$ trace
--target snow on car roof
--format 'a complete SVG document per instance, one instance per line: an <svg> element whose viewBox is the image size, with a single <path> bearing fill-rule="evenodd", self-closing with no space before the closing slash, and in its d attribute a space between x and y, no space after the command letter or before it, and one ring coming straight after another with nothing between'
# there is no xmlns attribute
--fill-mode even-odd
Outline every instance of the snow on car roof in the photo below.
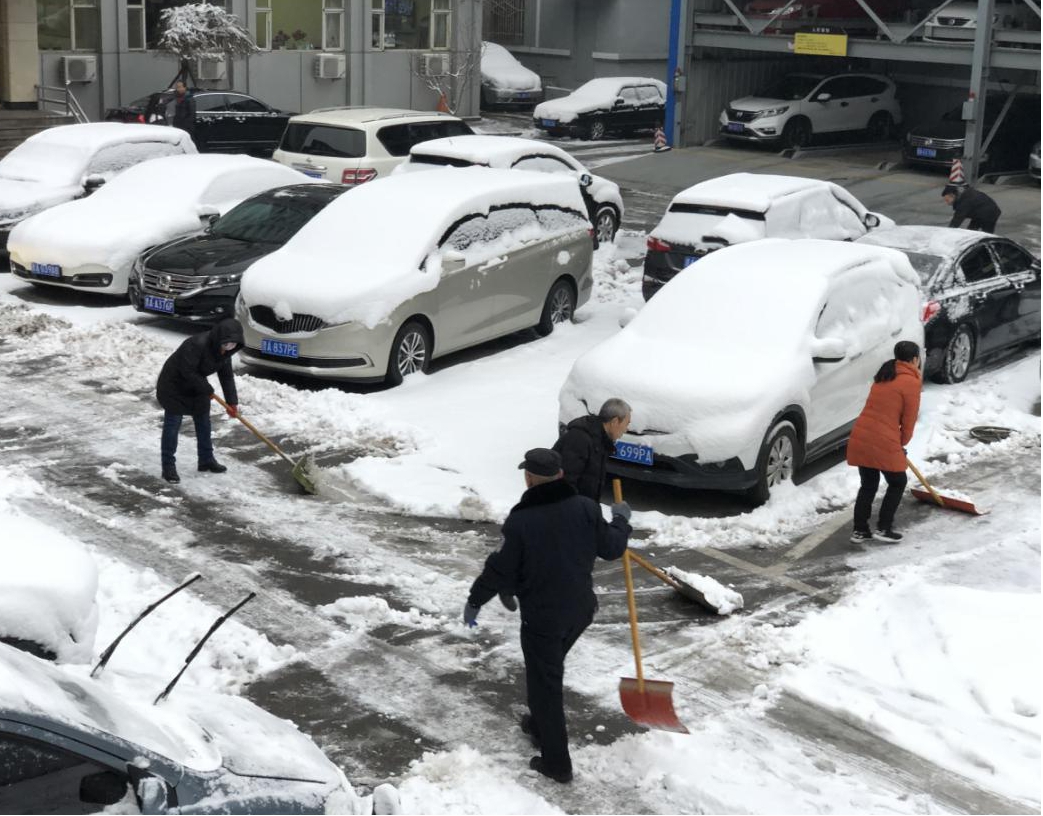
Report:
<svg viewBox="0 0 1043 816"><path fill-rule="evenodd" d="M985 234L981 232L955 228L930 226L896 226L896 227L874 230L858 239L858 243L894 248L900 250L941 257L950 257L958 254L983 238Z"/></svg>
<svg viewBox="0 0 1043 816"><path fill-rule="evenodd" d="M442 112L432 111L420 111L408 109L365 107L349 107L321 108L292 117L290 122L304 122L341 125L363 124L384 119L395 120L416 117L425 120L445 118L454 120L458 118Z"/></svg>
<svg viewBox="0 0 1043 816"><path fill-rule="evenodd" d="M622 88L629 85L650 84L656 85L665 97L666 87L662 81L647 77L602 77L590 80L582 85L569 95L574 96L605 98L611 98L617 95Z"/></svg>
<svg viewBox="0 0 1043 816"><path fill-rule="evenodd" d="M436 286L440 273L432 268L422 272L419 267L448 228L465 215L488 212L492 207L517 203L564 207L586 215L576 179L569 175L469 167L440 169L422 173L396 175L362 185L332 201L280 249L253 264L243 276L241 291L247 305L266 304L279 311L313 314L331 323L360 320L370 327L382 321L402 301Z"/></svg>
<svg viewBox="0 0 1043 816"><path fill-rule="evenodd" d="M670 203L703 204L765 212L775 199L805 190L828 185L829 182L803 177L748 173L734 173L700 182L678 193Z"/></svg>
<svg viewBox="0 0 1043 816"><path fill-rule="evenodd" d="M567 158L567 153L557 146L544 141L519 137L475 134L440 138L419 143L412 148L410 153L416 155L428 155L452 157L478 164L486 164L492 167L508 168L511 163L520 157L537 151L559 155L564 154Z"/></svg>
<svg viewBox="0 0 1043 816"><path fill-rule="evenodd" d="M189 137L184 130L167 126L112 122L63 125L47 129L30 137L26 141L37 142L78 148L88 154L106 146L135 141L166 141L172 143L181 143Z"/></svg>

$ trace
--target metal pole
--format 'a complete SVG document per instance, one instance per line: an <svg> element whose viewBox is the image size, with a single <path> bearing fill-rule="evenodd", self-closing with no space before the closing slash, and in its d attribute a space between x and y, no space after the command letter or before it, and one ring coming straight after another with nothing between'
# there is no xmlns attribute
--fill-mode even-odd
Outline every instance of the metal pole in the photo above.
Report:
<svg viewBox="0 0 1043 816"><path fill-rule="evenodd" d="M675 146L678 140L676 111L677 99L677 91L675 87L675 79L677 75L679 62L679 52L683 52L683 45L680 34L681 26L681 12L682 0L671 0L666 86L667 90L664 133L668 145Z"/></svg>
<svg viewBox="0 0 1043 816"><path fill-rule="evenodd" d="M984 114L990 63L994 8L995 0L977 0L977 16L968 102L964 103L963 116L966 121L964 152L965 175L969 183L974 183L978 176Z"/></svg>

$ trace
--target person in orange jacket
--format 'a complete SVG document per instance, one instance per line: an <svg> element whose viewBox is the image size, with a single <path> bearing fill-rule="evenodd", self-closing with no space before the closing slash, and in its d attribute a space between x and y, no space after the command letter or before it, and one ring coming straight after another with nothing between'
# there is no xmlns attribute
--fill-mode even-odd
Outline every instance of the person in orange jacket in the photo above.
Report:
<svg viewBox="0 0 1043 816"><path fill-rule="evenodd" d="M919 410L922 382L919 345L909 341L900 341L895 346L893 359L883 364L875 376L866 404L854 424L847 446L847 464L858 467L861 483L854 507L854 529L850 541L858 543L874 539L888 543L899 543L903 536L894 530L894 517L907 483L905 447L912 437ZM880 507L876 532L871 532L869 525L873 502L879 486L882 473L888 486Z"/></svg>

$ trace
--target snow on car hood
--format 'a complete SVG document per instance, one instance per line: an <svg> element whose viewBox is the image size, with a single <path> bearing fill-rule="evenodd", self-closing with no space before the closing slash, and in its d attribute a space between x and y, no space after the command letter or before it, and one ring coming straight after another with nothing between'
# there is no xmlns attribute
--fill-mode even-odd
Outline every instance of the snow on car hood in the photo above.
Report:
<svg viewBox="0 0 1043 816"><path fill-rule="evenodd" d="M773 98L753 96L748 96L730 101L729 106L737 110L750 111L757 111L771 109L796 104L801 100L785 100Z"/></svg>
<svg viewBox="0 0 1043 816"><path fill-rule="evenodd" d="M78 185L54 186L41 182L21 181L0 178L0 226L17 222L39 211L73 199L83 191Z"/></svg>
<svg viewBox="0 0 1043 816"><path fill-rule="evenodd" d="M240 290L246 306L267 305L279 315L311 314L330 324L357 321L370 328L386 320L401 303L436 286L442 274L438 254L428 259L447 230L462 217L474 213L487 213L491 207L523 201L586 212L575 179L569 175L469 167L396 175L362 185L330 203L281 248L250 266L244 274Z"/></svg>
<svg viewBox="0 0 1043 816"><path fill-rule="evenodd" d="M539 75L523 65L506 49L496 43L482 42L481 69L482 81L490 84L497 88L522 91L539 91L542 87Z"/></svg>
<svg viewBox="0 0 1043 816"><path fill-rule="evenodd" d="M568 95L559 99L545 101L534 108L533 117L538 119L543 118L566 122L573 121L578 115L595 111L611 109L623 86L636 83L657 85L665 100L667 87L661 81L645 78L619 77L617 78L601 78L590 80Z"/></svg>

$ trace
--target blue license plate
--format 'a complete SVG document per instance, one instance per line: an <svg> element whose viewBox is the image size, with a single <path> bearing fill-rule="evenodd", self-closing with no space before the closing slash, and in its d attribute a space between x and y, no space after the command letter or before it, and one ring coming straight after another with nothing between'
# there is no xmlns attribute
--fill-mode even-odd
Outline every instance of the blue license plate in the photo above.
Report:
<svg viewBox="0 0 1043 816"><path fill-rule="evenodd" d="M740 133L744 131L744 125L741 123L728 122L726 127L729 132L733 132Z"/></svg>
<svg viewBox="0 0 1043 816"><path fill-rule="evenodd" d="M149 310L169 314L174 314L174 300L170 298L166 298L149 295L144 296L144 307Z"/></svg>
<svg viewBox="0 0 1043 816"><path fill-rule="evenodd" d="M324 178L323 172L319 171L301 170L302 173L307 176L313 178L320 179Z"/></svg>
<svg viewBox="0 0 1043 816"><path fill-rule="evenodd" d="M695 263L699 258L696 256L684 256L682 260L682 269L686 268L691 265Z"/></svg>
<svg viewBox="0 0 1043 816"><path fill-rule="evenodd" d="M261 351L270 355L292 358L299 358L299 347L297 343L280 341L264 338L261 342Z"/></svg>
<svg viewBox="0 0 1043 816"><path fill-rule="evenodd" d="M524 100L524 99L528 99L531 95L528 93L517 93L516 98Z"/></svg>
<svg viewBox="0 0 1043 816"><path fill-rule="evenodd" d="M62 270L61 265L51 264L43 264L31 262L31 272L36 275L48 277L60 278Z"/></svg>
<svg viewBox="0 0 1043 816"><path fill-rule="evenodd" d="M557 126L557 120L549 119L542 119L541 122L542 126L548 128Z"/></svg>
<svg viewBox="0 0 1043 816"><path fill-rule="evenodd" d="M918 157L935 158L937 155L937 150L932 148L920 147L916 147L916 154Z"/></svg>
<svg viewBox="0 0 1043 816"><path fill-rule="evenodd" d="M648 466L653 466L653 447L617 441L615 444L615 451L612 455L612 457L620 460Z"/></svg>

